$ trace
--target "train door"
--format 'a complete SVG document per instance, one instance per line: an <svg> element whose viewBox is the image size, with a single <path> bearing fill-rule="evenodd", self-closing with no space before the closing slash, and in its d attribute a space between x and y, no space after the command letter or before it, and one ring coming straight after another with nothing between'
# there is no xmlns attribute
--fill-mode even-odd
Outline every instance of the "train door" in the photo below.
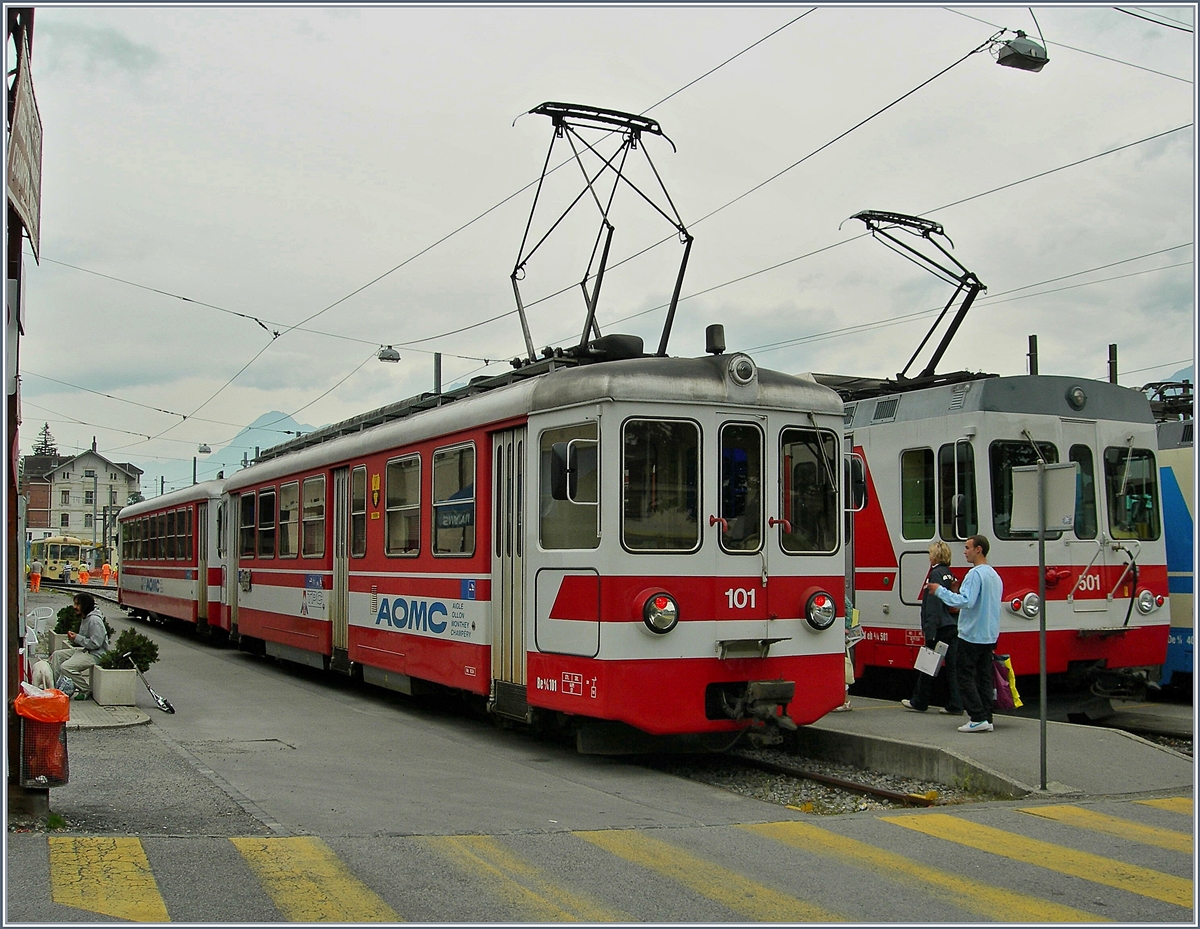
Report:
<svg viewBox="0 0 1200 929"><path fill-rule="evenodd" d="M498 714L519 719L527 718L523 575L525 476L524 466L526 429L522 427L493 435L492 482L493 547L491 647L492 707Z"/></svg>
<svg viewBox="0 0 1200 929"><path fill-rule="evenodd" d="M229 612L229 633L236 640L238 629L238 596L240 576L238 565L239 556L238 537L238 515L240 511L240 495L234 495L229 498L229 504L226 511L225 526L226 535L224 543L225 557L223 567L224 577L225 599Z"/></svg>
<svg viewBox="0 0 1200 929"><path fill-rule="evenodd" d="M1097 451L1097 427L1095 421L1063 419L1061 423L1062 439L1060 458L1077 464L1075 527L1063 533L1063 541L1068 552L1073 575L1072 588L1065 594L1075 613L1106 612L1108 608L1106 558L1107 546L1103 544L1103 534L1100 530L1096 470L1099 459ZM1048 591L1047 598L1053 598L1053 591Z"/></svg>
<svg viewBox="0 0 1200 929"><path fill-rule="evenodd" d="M350 510L349 487L349 469L344 467L333 470L333 508L332 583L332 590L329 608L332 642L331 669L348 673L351 667L348 657L348 578L349 574L348 545Z"/></svg>
<svg viewBox="0 0 1200 929"><path fill-rule="evenodd" d="M747 416L735 418L720 418L716 429L717 453L714 457L715 473L703 483L715 488L708 510L702 515L701 531L713 534L717 543L712 548L716 562L715 616L722 619L763 622L759 630L743 627L733 634L739 642L758 636L768 638L766 620L770 612L768 604L771 551L778 551L777 532L768 530L767 502L774 503L766 471L767 448L765 416ZM731 638L725 649L733 648Z"/></svg>
<svg viewBox="0 0 1200 929"><path fill-rule="evenodd" d="M196 519L196 547L197 565L196 570L197 592L197 626L207 626L208 619L208 501L202 501L197 504Z"/></svg>

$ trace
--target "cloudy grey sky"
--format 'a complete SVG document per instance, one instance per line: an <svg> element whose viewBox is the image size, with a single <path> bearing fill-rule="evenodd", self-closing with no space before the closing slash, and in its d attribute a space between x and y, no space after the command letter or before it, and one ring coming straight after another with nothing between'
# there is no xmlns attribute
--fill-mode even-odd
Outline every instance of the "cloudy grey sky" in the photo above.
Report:
<svg viewBox="0 0 1200 929"><path fill-rule="evenodd" d="M678 147L649 136L644 144L694 240L670 353L702 354L704 326L723 322L730 349L749 350L765 368L887 376L900 371L952 289L869 238L851 215L866 208L924 215L943 224L959 260L987 285L940 367L1024 374L1028 334L1038 334L1042 372L1105 378L1108 343L1118 343L1122 383L1135 387L1190 365L1195 341L1195 6L1034 8L1014 7L605 6L284 8L69 7L38 6L32 64L44 135L41 265L27 258L27 333L22 343L24 452L46 420L64 452L97 443L106 456L155 468L190 459L200 441L217 449L263 413L278 410L319 426L431 388L433 351L442 351L445 385L501 370L524 348L509 280L534 194L552 130L546 117L520 114L550 99L648 114ZM522 290L536 347L577 341L585 309L578 289L597 228L594 210L566 223L528 265ZM656 347L682 249L672 240L608 272L598 314L603 331L637 333ZM625 191L615 198L612 266L672 233L671 228ZM1052 60L1040 74L998 67L986 50L960 61L1002 26L1037 35L1039 24ZM547 179L547 203L571 198L582 188L577 166ZM953 64L948 72L822 150L823 146ZM397 366L373 360L381 343L401 348Z"/></svg>

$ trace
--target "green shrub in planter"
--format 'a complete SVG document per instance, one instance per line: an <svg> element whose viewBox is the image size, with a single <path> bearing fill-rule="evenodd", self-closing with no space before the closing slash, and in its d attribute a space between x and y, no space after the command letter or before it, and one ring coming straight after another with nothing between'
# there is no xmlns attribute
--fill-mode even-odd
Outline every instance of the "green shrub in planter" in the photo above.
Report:
<svg viewBox="0 0 1200 929"><path fill-rule="evenodd" d="M103 669L112 669L131 668L131 661L144 673L159 657L159 647L152 639L133 629L126 629L120 635L113 646L99 657L96 664ZM128 659L122 657L128 653L132 656Z"/></svg>
<svg viewBox="0 0 1200 929"><path fill-rule="evenodd" d="M69 604L58 611L56 625L54 631L60 635L64 635L69 632L78 632L82 621L82 616L75 608L73 604ZM106 633L110 638L116 633L105 617L104 622Z"/></svg>

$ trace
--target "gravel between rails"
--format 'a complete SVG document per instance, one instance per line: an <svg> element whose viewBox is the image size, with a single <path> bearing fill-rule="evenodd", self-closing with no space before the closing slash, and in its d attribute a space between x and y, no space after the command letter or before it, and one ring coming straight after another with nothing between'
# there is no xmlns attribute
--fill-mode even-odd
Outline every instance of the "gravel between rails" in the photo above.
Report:
<svg viewBox="0 0 1200 929"><path fill-rule="evenodd" d="M757 799L820 815L833 815L874 810L915 808L901 802L858 792L805 778L764 772L738 763L736 753L727 755L662 756L648 763L658 770L715 786ZM953 786L876 772L849 765L817 760L775 749L759 749L750 754L765 760L900 793L924 794L933 790L938 794L934 805L959 804L1001 799L995 795L977 791L968 791Z"/></svg>

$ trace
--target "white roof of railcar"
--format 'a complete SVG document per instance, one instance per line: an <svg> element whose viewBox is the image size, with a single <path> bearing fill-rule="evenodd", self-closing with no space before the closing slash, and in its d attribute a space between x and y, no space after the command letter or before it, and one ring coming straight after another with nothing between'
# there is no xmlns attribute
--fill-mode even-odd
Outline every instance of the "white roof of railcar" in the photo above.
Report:
<svg viewBox="0 0 1200 929"><path fill-rule="evenodd" d="M124 507L119 511L118 520L123 521L150 513L173 508L187 503L221 498L225 480L210 480L177 490Z"/></svg>
<svg viewBox="0 0 1200 929"><path fill-rule="evenodd" d="M838 394L807 376L795 376L760 368L752 384L743 387L731 381L726 372L733 354L692 358L648 357L566 367L439 406L418 410L398 419L345 435L332 434L328 441L300 448L256 464L225 479L226 490L231 491L284 476L315 470L389 449L535 413L608 400L688 402L769 409L811 411L815 414L842 416L843 404Z"/></svg>

